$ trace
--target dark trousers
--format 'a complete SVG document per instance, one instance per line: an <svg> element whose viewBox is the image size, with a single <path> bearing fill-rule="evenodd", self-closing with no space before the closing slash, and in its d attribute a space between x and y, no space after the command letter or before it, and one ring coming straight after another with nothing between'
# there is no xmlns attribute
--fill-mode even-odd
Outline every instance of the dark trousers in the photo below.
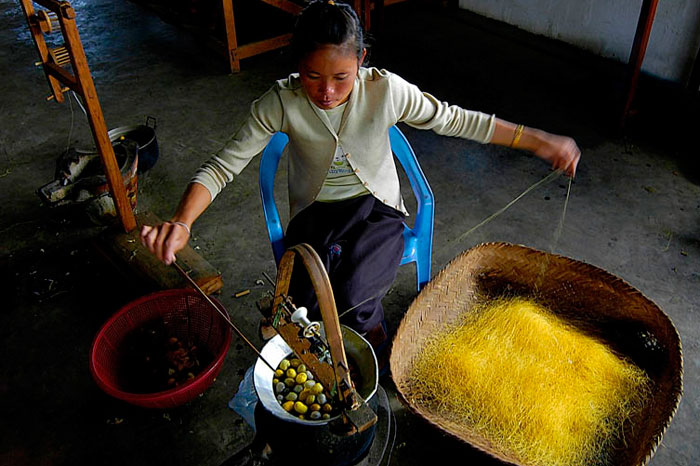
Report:
<svg viewBox="0 0 700 466"><path fill-rule="evenodd" d="M287 247L304 242L311 245L319 255L328 273L339 313L362 303L340 319L342 323L361 333L371 330L383 322L384 312L381 302L395 279L403 251L403 214L379 201L370 195L332 203L315 202L294 217L287 228L285 242ZM305 306L309 311L309 317L313 320L320 320L320 314L313 289L301 261L296 261L289 292L296 306Z"/></svg>

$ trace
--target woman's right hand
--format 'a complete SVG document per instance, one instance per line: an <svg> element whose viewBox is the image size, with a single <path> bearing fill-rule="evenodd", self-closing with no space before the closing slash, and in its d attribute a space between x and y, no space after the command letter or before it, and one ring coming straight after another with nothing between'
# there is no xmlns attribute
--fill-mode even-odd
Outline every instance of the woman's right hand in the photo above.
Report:
<svg viewBox="0 0 700 466"><path fill-rule="evenodd" d="M165 222L161 224L153 226L143 225L140 234L140 238L143 245L160 260L167 265L173 264L176 258L175 254L182 250L187 245L190 235L188 229L184 226L180 224L172 222Z"/></svg>
<svg viewBox="0 0 700 466"><path fill-rule="evenodd" d="M182 250L187 244L193 223L211 202L211 196L207 188L196 182L192 182L188 186L171 221L154 226L146 225L142 226L140 234L141 243L151 251L156 257L167 265L172 264L176 259L175 254Z"/></svg>

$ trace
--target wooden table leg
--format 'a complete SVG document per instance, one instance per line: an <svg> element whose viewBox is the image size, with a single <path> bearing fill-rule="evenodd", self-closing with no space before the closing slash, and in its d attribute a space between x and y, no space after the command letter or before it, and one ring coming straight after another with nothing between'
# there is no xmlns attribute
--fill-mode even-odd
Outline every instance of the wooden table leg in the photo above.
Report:
<svg viewBox="0 0 700 466"><path fill-rule="evenodd" d="M233 0L222 0L222 8L225 25L226 35L226 42L230 68L231 73L235 73L240 72L240 58L237 53L238 46L237 42L233 8Z"/></svg>
<svg viewBox="0 0 700 466"><path fill-rule="evenodd" d="M385 0L373 0L374 10L373 33L374 36L380 43L382 38L384 23L384 12Z"/></svg>
<svg viewBox="0 0 700 466"><path fill-rule="evenodd" d="M362 10L363 14L363 19L364 23L363 26L366 32L371 29L371 0L363 0Z"/></svg>

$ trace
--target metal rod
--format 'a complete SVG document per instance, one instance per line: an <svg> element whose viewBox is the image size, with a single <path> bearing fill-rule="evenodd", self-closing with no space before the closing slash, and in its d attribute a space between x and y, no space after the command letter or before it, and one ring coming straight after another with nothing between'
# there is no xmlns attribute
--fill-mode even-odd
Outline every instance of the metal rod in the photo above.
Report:
<svg viewBox="0 0 700 466"><path fill-rule="evenodd" d="M282 306L287 313L290 317L294 312L287 307L290 306L295 312L296 307L288 295L283 295ZM276 283L272 279L266 272L262 272L263 275L274 288L276 288ZM313 331L314 335L321 341L324 347L325 346L327 350L328 348L327 344L322 337L317 331ZM274 293L272 293L272 294L274 298Z"/></svg>
<svg viewBox="0 0 700 466"><path fill-rule="evenodd" d="M262 355L260 352L232 322L227 314L221 310L197 284L184 270L177 262L173 262L173 265L176 269L188 282L195 290L199 292L206 301L220 314L239 336L246 343L273 372L276 370Z"/></svg>
<svg viewBox="0 0 700 466"><path fill-rule="evenodd" d="M351 307L347 309L341 313L339 313L338 317L339 319L351 311L364 304L367 302L377 298L381 296L377 295L368 298Z"/></svg>
<svg viewBox="0 0 700 466"><path fill-rule="evenodd" d="M377 295L368 298L338 314L338 318L341 318L348 313L353 310L365 303L381 296ZM274 288L276 284L266 272L262 272L263 275ZM283 305L286 310L286 305L284 302L288 297L284 295ZM288 313L290 311L287 309Z"/></svg>
<svg viewBox="0 0 700 466"><path fill-rule="evenodd" d="M276 287L276 284L266 272L262 272L263 275L273 287Z"/></svg>

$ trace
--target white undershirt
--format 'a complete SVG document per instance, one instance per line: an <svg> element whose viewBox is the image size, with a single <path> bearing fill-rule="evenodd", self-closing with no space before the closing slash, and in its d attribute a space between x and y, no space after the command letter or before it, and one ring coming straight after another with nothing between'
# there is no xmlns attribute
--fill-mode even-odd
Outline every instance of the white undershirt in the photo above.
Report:
<svg viewBox="0 0 700 466"><path fill-rule="evenodd" d="M331 202L343 200L356 197L365 194L369 192L354 172L352 167L347 160L346 153L339 143L336 152L320 192L316 199L317 201L326 202ZM334 108L323 111L328 118L337 135L347 102Z"/></svg>

